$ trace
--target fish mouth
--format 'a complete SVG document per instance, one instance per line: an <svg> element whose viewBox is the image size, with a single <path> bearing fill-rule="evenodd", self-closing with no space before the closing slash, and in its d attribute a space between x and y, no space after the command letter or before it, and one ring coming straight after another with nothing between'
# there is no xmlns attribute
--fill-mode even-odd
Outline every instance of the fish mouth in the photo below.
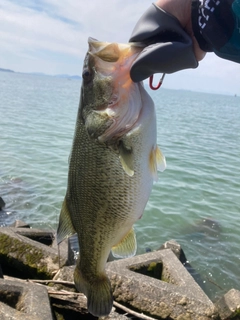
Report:
<svg viewBox="0 0 240 320"><path fill-rule="evenodd" d="M89 46L88 53L94 60L94 66L91 67L96 71L94 72L99 72L103 75L110 75L117 72L125 74L127 69L130 80L130 72L131 66L136 58L141 53L144 48L143 43L126 43L128 44L104 42L99 41L89 36L88 42Z"/></svg>
<svg viewBox="0 0 240 320"><path fill-rule="evenodd" d="M88 39L89 46L87 63L86 67L94 73L95 81L108 81L112 89L111 95L108 98L108 100L95 107L94 112L99 114L101 116L111 119L111 125L98 137L98 141L102 143L106 142L111 143L109 140L114 140L118 139L129 131L135 124L139 118L142 107L142 103L139 92L142 83L134 83L130 76L131 65L143 49L142 44L123 44L104 42L99 41L93 38Z"/></svg>

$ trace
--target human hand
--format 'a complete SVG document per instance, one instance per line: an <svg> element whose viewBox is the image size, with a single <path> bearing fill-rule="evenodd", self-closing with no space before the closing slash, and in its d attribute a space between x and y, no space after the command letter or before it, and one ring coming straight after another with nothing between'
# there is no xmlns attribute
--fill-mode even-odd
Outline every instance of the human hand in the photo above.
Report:
<svg viewBox="0 0 240 320"><path fill-rule="evenodd" d="M136 25L129 42L140 42L144 44L145 48L139 55L133 64L130 73L132 80L136 82L143 80L155 73L171 73L188 68L196 68L200 60L205 56L205 52L201 50L195 38L192 30L191 15L191 0L157 0L156 4L152 4L149 9L145 12Z"/></svg>
<svg viewBox="0 0 240 320"><path fill-rule="evenodd" d="M194 35L192 27L191 10L192 0L157 0L156 5L160 8L176 17L180 23L183 28L191 38L193 43L193 50L197 61L201 61L205 56L206 52L202 50L201 49Z"/></svg>

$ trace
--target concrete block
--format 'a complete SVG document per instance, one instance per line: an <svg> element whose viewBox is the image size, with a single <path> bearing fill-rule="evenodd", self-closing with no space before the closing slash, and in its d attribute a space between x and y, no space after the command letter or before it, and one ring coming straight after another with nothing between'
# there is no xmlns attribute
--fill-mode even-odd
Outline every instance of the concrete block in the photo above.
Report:
<svg viewBox="0 0 240 320"><path fill-rule="evenodd" d="M58 271L54 277L53 280L63 281L72 282L73 284L73 274L76 266L74 265L70 266L65 266Z"/></svg>
<svg viewBox="0 0 240 320"><path fill-rule="evenodd" d="M198 320L217 319L217 314L216 309L211 301L197 284L181 263L170 249L167 249L148 253L131 258L111 262L107 264L106 270L112 285L114 299L118 302L130 308L146 314L164 319L188 320Z"/></svg>
<svg viewBox="0 0 240 320"><path fill-rule="evenodd" d="M192 266L187 259L185 254L180 244L178 243L174 240L168 240L170 241L166 241L158 250L171 249L172 251L176 256L182 264L201 288L202 288L202 290L206 292L206 288L203 280L201 276Z"/></svg>
<svg viewBox="0 0 240 320"><path fill-rule="evenodd" d="M16 232L17 228L2 227L0 230L0 259L4 274L12 275L21 278L29 278L48 279L52 279L54 275L59 268L58 260L59 260L57 251L47 246L35 241L21 235Z"/></svg>
<svg viewBox="0 0 240 320"><path fill-rule="evenodd" d="M46 245L48 246L52 245L53 242L55 237L53 232L51 231L47 231L39 229L23 227L15 227L12 229L16 234L20 234L20 235L28 238Z"/></svg>
<svg viewBox="0 0 240 320"><path fill-rule="evenodd" d="M0 319L3 320L9 319L14 320L49 320L53 319L52 316L51 307L49 301L47 289L45 287L34 284L29 283L25 284L17 280L12 281L10 280L0 280Z"/></svg>
<svg viewBox="0 0 240 320"><path fill-rule="evenodd" d="M20 228L30 228L30 225L26 223L23 221L19 220L15 220L13 224L12 222L11 226L10 224L9 227Z"/></svg>
<svg viewBox="0 0 240 320"><path fill-rule="evenodd" d="M53 280L61 281L74 282L73 277L75 266L71 265L72 266L65 266L60 269L59 270L54 277ZM77 292L77 291L74 285L73 287L67 285L61 284L54 284L54 288L57 290L65 290L73 292Z"/></svg>
<svg viewBox="0 0 240 320"><path fill-rule="evenodd" d="M240 319L240 291L238 290L232 289L226 293L220 300L216 302L216 306L219 313L220 318L223 320L235 319L238 320Z"/></svg>
<svg viewBox="0 0 240 320"><path fill-rule="evenodd" d="M139 319L133 316L128 315L120 314L114 310L116 310L113 306L111 313L107 316L101 317L97 320L124 320Z"/></svg>
<svg viewBox="0 0 240 320"><path fill-rule="evenodd" d="M187 259L182 248L181 249L181 245L174 240L173 239L168 241L167 241L157 250L171 249L176 256L181 262L183 264L185 264L187 261Z"/></svg>
<svg viewBox="0 0 240 320"><path fill-rule="evenodd" d="M76 261L74 257L74 252L72 248L71 249L70 238L64 239L58 246L57 243L56 236L52 244L52 248L57 249L61 258L60 263L60 267L62 267L66 265L71 266L71 265L75 265Z"/></svg>

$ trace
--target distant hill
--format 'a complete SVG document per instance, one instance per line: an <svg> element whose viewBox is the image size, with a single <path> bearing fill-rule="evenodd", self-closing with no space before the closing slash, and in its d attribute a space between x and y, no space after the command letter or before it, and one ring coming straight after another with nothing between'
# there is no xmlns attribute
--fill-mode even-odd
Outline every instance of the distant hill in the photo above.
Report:
<svg viewBox="0 0 240 320"><path fill-rule="evenodd" d="M59 75L54 75L54 77L66 78L73 79L82 79L82 77L77 75L73 75L63 74L57 74Z"/></svg>
<svg viewBox="0 0 240 320"><path fill-rule="evenodd" d="M0 68L0 71L3 72L12 72L13 73L15 71L8 69Z"/></svg>
<svg viewBox="0 0 240 320"><path fill-rule="evenodd" d="M38 75L42 76L46 75L46 74L39 72L33 72L29 73L23 73L25 74Z"/></svg>
<svg viewBox="0 0 240 320"><path fill-rule="evenodd" d="M62 78L75 79L79 80L83 78L82 77L77 75L60 74L58 75L50 75L43 73L38 72L24 73L22 72L20 73L27 74L35 75L46 76L52 76ZM0 68L0 73L1 71L4 72L19 73L21 72L15 72L15 71L8 69Z"/></svg>

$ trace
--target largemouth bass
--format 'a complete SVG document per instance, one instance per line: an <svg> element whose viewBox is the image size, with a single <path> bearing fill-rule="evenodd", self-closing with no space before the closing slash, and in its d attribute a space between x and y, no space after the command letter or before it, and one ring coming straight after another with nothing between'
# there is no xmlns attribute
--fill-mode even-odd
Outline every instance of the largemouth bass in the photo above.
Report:
<svg viewBox="0 0 240 320"><path fill-rule="evenodd" d="M89 49L84 60L80 101L72 149L70 157L67 192L61 210L57 235L58 243L68 236L77 232L80 250L80 255L74 273L74 280L76 288L87 296L89 312L96 316L102 316L110 313L113 302L110 282L105 272L105 267L110 251L116 257L129 257L135 255L137 247L136 239L132 226L142 215L153 185L153 180L157 178L157 169L159 164L162 170L165 168L165 159L156 144L156 117L154 103L145 90L142 83L132 83L129 72L132 63L142 48L134 44L122 44L102 42L89 38Z"/></svg>

